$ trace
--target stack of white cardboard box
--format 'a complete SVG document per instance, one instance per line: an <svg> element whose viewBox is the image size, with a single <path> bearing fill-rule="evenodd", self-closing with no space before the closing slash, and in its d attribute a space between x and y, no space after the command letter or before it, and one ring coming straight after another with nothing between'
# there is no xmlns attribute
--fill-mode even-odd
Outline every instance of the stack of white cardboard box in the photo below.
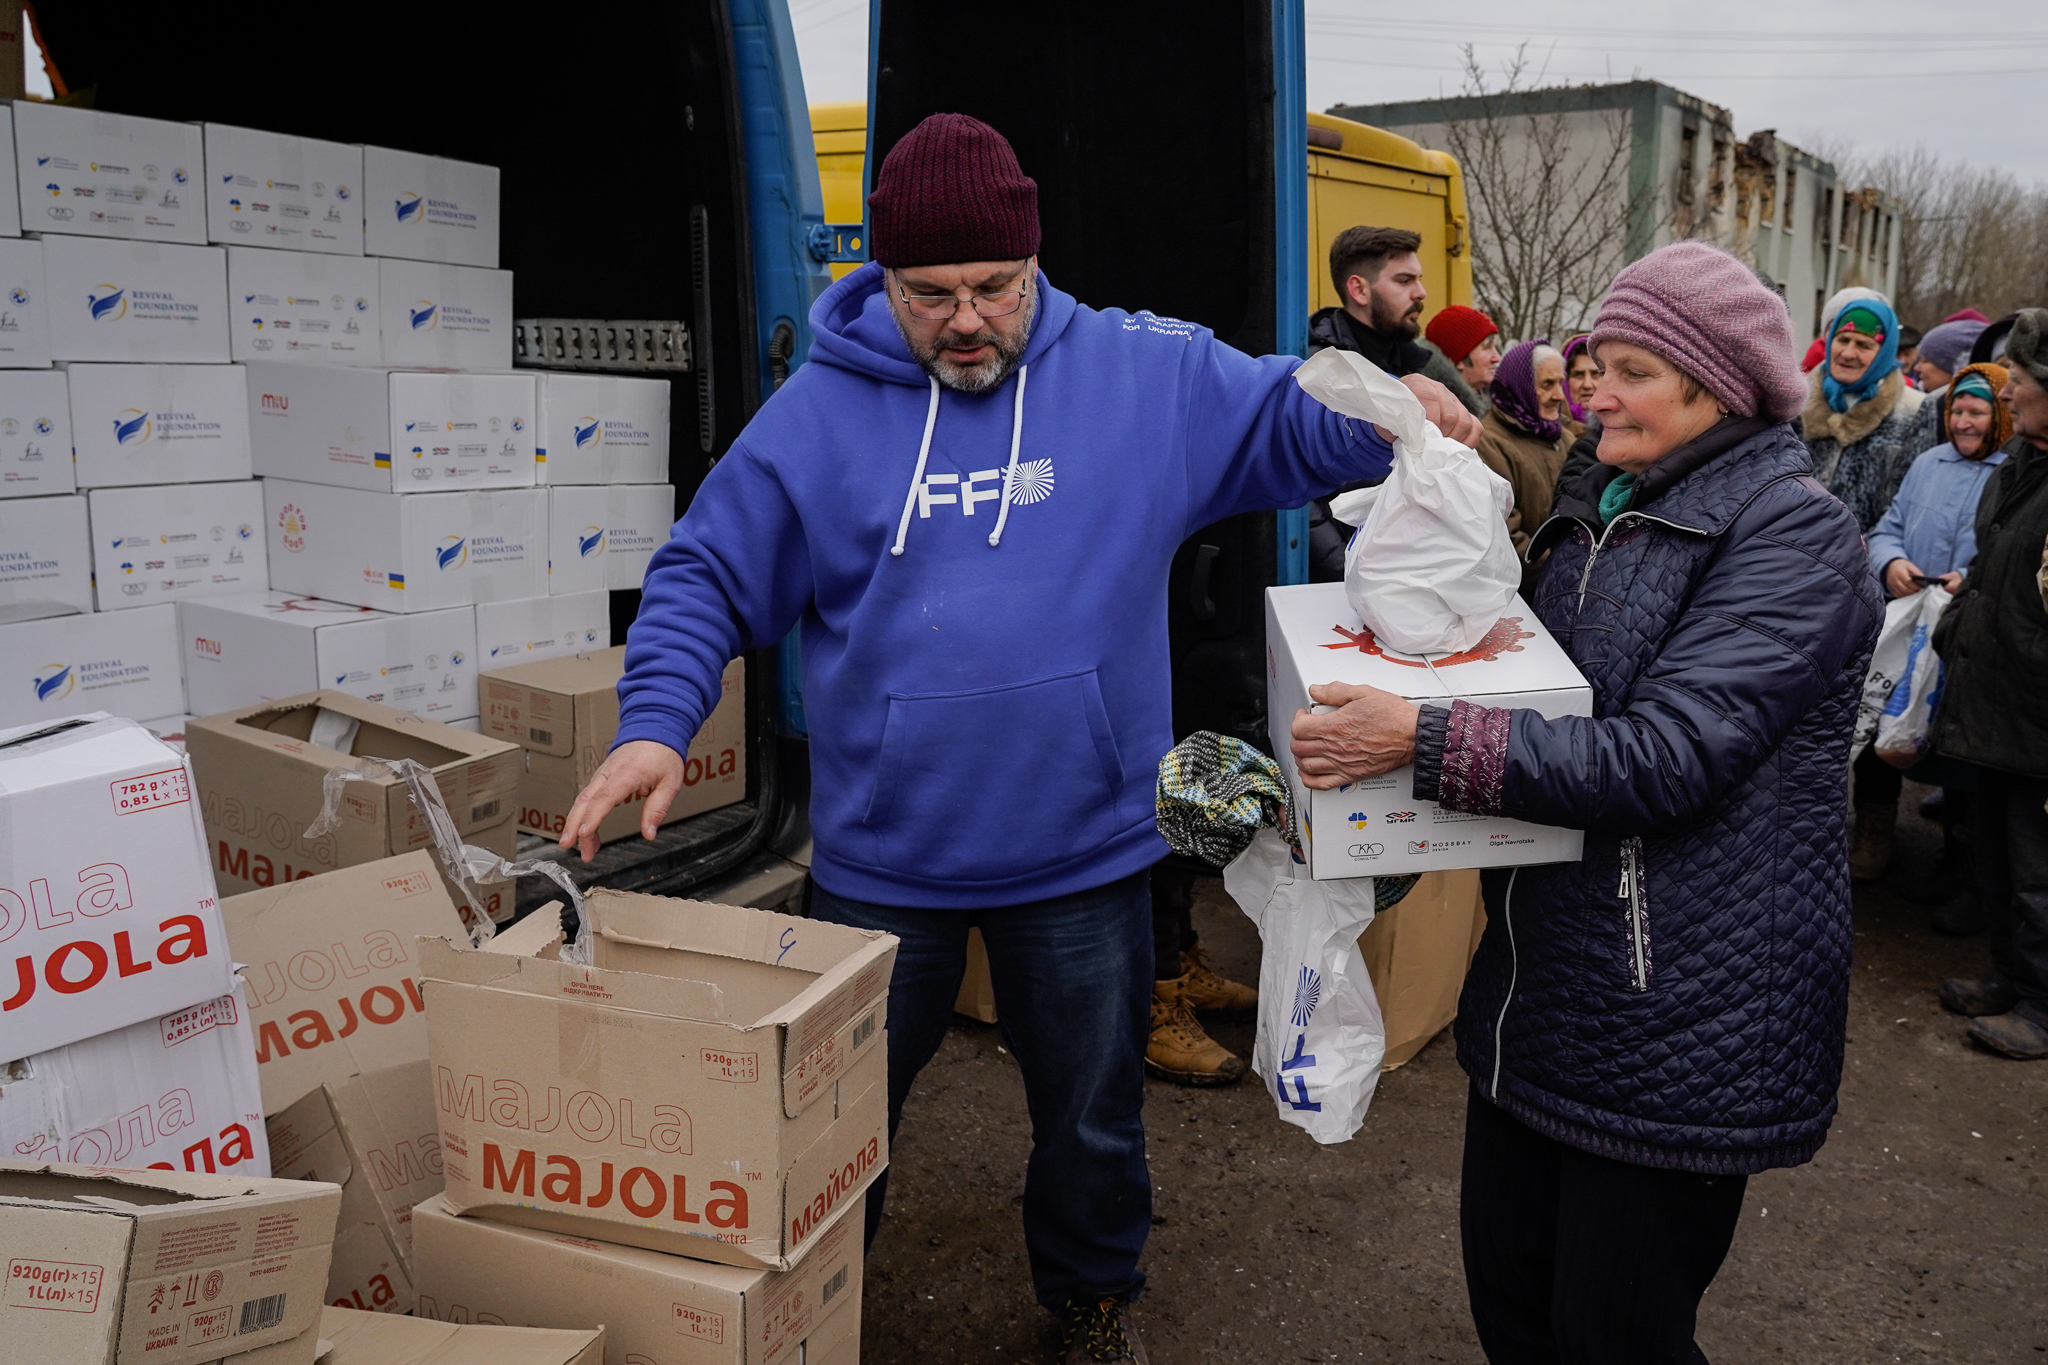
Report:
<svg viewBox="0 0 2048 1365"><path fill-rule="evenodd" d="M474 729L480 669L610 645L608 590L636 587L675 514L667 473L669 386L666 380L512 370L512 273L498 268L499 178L495 167L211 124L183 124L20 101L0 115L0 333L0 668L0 726L105 708L177 734L185 718L324 687Z"/></svg>

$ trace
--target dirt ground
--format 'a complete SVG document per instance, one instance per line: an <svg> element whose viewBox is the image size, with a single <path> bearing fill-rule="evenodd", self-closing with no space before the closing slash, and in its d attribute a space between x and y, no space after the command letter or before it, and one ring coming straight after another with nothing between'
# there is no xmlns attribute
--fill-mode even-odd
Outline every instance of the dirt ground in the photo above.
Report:
<svg viewBox="0 0 2048 1365"><path fill-rule="evenodd" d="M1982 972L1986 941L1945 939L1925 929L1927 910L1899 893L1931 865L1940 836L1911 814L1925 790L1909 785L1902 807L1899 868L1885 884L1859 891L1847 1068L1839 1115L1826 1146L1810 1166L1753 1178L1732 1255L1703 1305L1699 1341L1713 1362L2048 1361L2048 1201L2040 1150L2048 1065L2012 1063L1976 1050L1934 999L1941 975ZM1155 1365L1200 1361L1481 1361L1467 1311L1457 1240L1458 1178L1465 1082L1444 1036L1382 1080L1365 1127L1350 1143L1324 1148L1282 1123L1254 1077L1234 1089L1198 1092L1150 1082L1147 1118L1157 1217L1145 1264L1151 1281L1137 1317ZM1055 1333L1031 1296L1018 1212L1029 1132L1018 1075L996 1029L960 1019L911 1098L893 1158L891 1203L867 1269L863 1354L874 1362L979 1362L1054 1359ZM1206 884L1196 922L1219 970L1256 981L1257 936L1215 883ZM1253 1025L1223 1021L1212 1030L1227 1046L1248 1055Z"/></svg>

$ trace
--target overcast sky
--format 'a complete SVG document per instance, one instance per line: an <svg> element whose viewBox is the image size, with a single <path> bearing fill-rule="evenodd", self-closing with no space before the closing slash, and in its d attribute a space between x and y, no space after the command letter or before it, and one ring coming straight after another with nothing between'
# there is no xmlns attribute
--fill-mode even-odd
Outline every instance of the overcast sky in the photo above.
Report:
<svg viewBox="0 0 2048 1365"><path fill-rule="evenodd" d="M1739 135L1773 127L1793 142L1826 152L1849 142L1867 153L1917 141L1949 160L1999 166L2028 181L2048 181L2048 9L2023 4L1935 3L1931 0L1717 0L1639 0L1630 6L1461 0L1455 7L1363 0L1308 0L1309 108L1423 98L1459 92L1460 44L1475 43L1481 60L1497 71L1521 43L1547 85L1647 78L1665 82L1730 110ZM810 101L865 100L868 0L790 0Z"/></svg>

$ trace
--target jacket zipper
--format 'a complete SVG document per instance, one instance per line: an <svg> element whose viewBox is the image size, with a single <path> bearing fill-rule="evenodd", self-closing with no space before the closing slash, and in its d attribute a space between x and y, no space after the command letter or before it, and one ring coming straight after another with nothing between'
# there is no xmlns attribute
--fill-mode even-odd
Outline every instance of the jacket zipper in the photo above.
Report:
<svg viewBox="0 0 2048 1365"><path fill-rule="evenodd" d="M1616 895L1624 904L1624 913L1629 935L1628 990L1645 993L1650 989L1652 968L1646 898L1644 890L1641 839L1633 836L1622 840L1620 881Z"/></svg>
<svg viewBox="0 0 2048 1365"><path fill-rule="evenodd" d="M1512 921L1512 896L1519 869L1512 871L1504 897L1504 920L1510 943L1511 957L1511 972L1509 988L1496 1021L1495 1034L1495 1056L1491 1084L1491 1097L1498 1102L1502 1052L1501 1043L1506 1012L1512 1001L1518 975L1518 951L1516 946Z"/></svg>
<svg viewBox="0 0 2048 1365"><path fill-rule="evenodd" d="M1594 565L1610 534L1626 520L1634 519L1668 527L1674 530L1695 534L1704 534L1696 529L1643 513L1630 511L1618 514L1598 535L1583 567L1578 590L1578 608L1582 610Z"/></svg>

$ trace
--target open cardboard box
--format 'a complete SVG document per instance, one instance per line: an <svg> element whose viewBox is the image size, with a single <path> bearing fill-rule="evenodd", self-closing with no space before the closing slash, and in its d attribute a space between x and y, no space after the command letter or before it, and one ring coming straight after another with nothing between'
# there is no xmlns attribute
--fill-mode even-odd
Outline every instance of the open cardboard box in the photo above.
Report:
<svg viewBox="0 0 2048 1365"><path fill-rule="evenodd" d="M574 1330L485 1325L458 1325L410 1317L374 1314L329 1304L323 1311L318 1333L329 1348L320 1354L321 1365L604 1365L606 1332L603 1328Z"/></svg>
<svg viewBox="0 0 2048 1365"><path fill-rule="evenodd" d="M11 1361L196 1365L300 1339L318 1322L340 1189L327 1184L152 1170L134 1171L0 1159L0 1261L9 1267L0 1300L6 1326L5 1355Z"/></svg>
<svg viewBox="0 0 2048 1365"><path fill-rule="evenodd" d="M820 1237L798 1268L787 1271L746 1269L582 1237L511 1226L492 1219L456 1216L440 1196L415 1209L420 1317L456 1322L569 1327L603 1324L612 1365L651 1361L666 1365L814 1365L857 1360L865 1203L856 1197L848 1217ZM852 1354L833 1354L845 1337L852 1323Z"/></svg>
<svg viewBox="0 0 2048 1365"><path fill-rule="evenodd" d="M450 1211L742 1266L788 1270L853 1209L887 1161L885 1004L898 941L887 935L756 910L600 890L588 897L593 965L470 948L466 939L421 940L422 972Z"/></svg>
<svg viewBox="0 0 2048 1365"><path fill-rule="evenodd" d="M356 769L358 756L415 760L431 770L459 833L469 842L485 844L513 819L522 757L518 747L334 691L323 690L201 718L187 727L186 734L219 885L229 895L431 847L430 829L402 779L387 774L350 782L340 790L340 826L312 840L303 833L322 812L324 778L331 769Z"/></svg>

